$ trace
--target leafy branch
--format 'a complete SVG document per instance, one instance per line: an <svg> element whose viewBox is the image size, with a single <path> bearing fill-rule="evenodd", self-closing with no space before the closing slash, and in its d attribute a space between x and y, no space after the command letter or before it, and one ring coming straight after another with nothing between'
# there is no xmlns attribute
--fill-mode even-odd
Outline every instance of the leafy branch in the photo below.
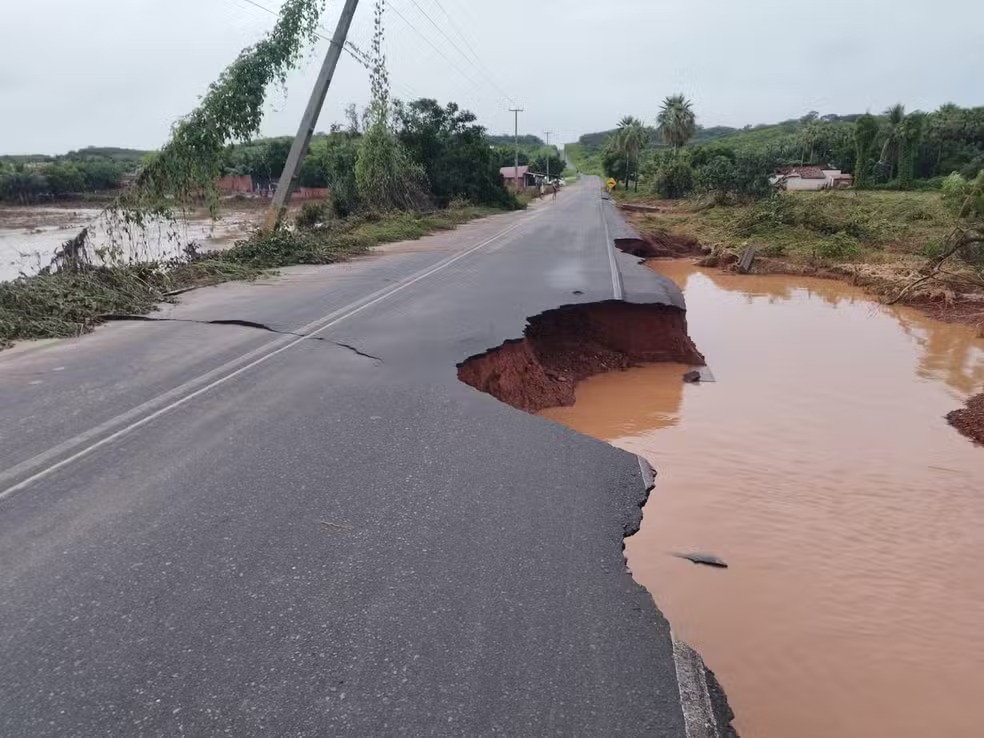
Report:
<svg viewBox="0 0 984 738"><path fill-rule="evenodd" d="M977 266L975 272L961 275L955 280L979 289L984 288L984 268L981 264L984 260L984 170L970 183L958 174L952 175L945 180L943 186L943 200L955 215L957 223L944 241L944 247L940 253L927 261L920 271L920 276L902 288L887 304L895 304L920 285L943 276L954 282L955 274L943 268L955 257L961 257Z"/></svg>
<svg viewBox="0 0 984 738"><path fill-rule="evenodd" d="M304 49L315 40L325 0L285 0L274 29L258 42L244 49L209 87L196 109L173 126L170 139L143 169L134 185L117 197L95 219L103 223L105 235L109 241L105 254L120 256L122 241L146 241L147 227L155 223L169 242L180 239L174 214L174 206L205 199L212 217L217 215L218 199L215 183L222 175L227 149L230 144L249 140L259 133L268 87L275 82L285 86L288 73L297 66ZM78 269L90 262L84 250L93 237L94 224L65 243L55 256L49 270Z"/></svg>
<svg viewBox="0 0 984 738"><path fill-rule="evenodd" d="M285 86L288 73L296 67L305 46L314 42L325 0L286 0L274 29L262 40L240 52L238 58L212 83L196 109L173 127L170 139L139 176L135 187L123 194L116 203L117 209L158 214L168 212L171 199L181 202L206 195L213 215L217 202L214 182L221 174L227 145L247 141L259 133L268 86L275 81Z"/></svg>

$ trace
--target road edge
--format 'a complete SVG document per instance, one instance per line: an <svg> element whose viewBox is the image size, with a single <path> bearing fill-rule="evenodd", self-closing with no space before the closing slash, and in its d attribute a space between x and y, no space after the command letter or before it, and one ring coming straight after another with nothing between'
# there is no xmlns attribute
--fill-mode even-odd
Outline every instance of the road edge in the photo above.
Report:
<svg viewBox="0 0 984 738"><path fill-rule="evenodd" d="M735 716L722 687L713 672L706 665L699 653L675 634L671 626L672 649L681 705L687 738L738 738L738 734L732 724ZM636 458L641 472L645 492L640 514L644 508L655 485L657 472L643 457L637 454ZM646 590L658 611L659 606L651 592L633 577L636 584Z"/></svg>

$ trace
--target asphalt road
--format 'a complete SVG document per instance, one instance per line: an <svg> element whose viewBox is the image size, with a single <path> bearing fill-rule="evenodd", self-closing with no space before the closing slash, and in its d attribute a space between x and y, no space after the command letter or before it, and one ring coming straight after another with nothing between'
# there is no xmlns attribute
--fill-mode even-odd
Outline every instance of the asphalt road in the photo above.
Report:
<svg viewBox="0 0 984 738"><path fill-rule="evenodd" d="M513 409L456 381L456 364L522 333L526 317L560 305L613 298L681 303L674 287L608 247L619 221L590 179L530 212L501 215L341 266L293 269L259 284L234 284L197 291L157 315L169 322L112 324L82 338L0 353L0 735L573 735L687 735L669 625L623 566L622 536L637 525L647 483L635 457ZM285 333L196 321L246 319Z"/></svg>

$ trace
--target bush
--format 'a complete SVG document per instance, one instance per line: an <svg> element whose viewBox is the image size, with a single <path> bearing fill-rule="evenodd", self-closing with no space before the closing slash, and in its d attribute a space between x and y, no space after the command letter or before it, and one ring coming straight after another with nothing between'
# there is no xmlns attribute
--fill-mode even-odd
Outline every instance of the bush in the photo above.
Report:
<svg viewBox="0 0 984 738"><path fill-rule="evenodd" d="M970 183L960 174L955 172L943 179L941 186L942 200L948 211L955 214L959 212L963 205L967 197L970 190Z"/></svg>
<svg viewBox="0 0 984 738"><path fill-rule="evenodd" d="M844 232L838 232L816 244L814 248L814 257L820 260L829 261L850 261L859 258L863 252L860 242L855 238Z"/></svg>
<svg viewBox="0 0 984 738"><path fill-rule="evenodd" d="M333 209L331 203L326 200L321 201L308 201L303 203L300 211L295 218L295 225L301 228L311 229L320 224L326 223L332 219L333 213Z"/></svg>
<svg viewBox="0 0 984 738"><path fill-rule="evenodd" d="M733 193L738 189L737 176L737 171L733 160L725 156L719 155L714 157L705 164L697 168L695 175L696 188L703 192L724 195Z"/></svg>
<svg viewBox="0 0 984 738"><path fill-rule="evenodd" d="M689 160L682 156L673 156L659 165L654 181L654 189L662 197L666 199L679 199L685 197L694 191L695 183L694 171L690 164Z"/></svg>
<svg viewBox="0 0 984 738"><path fill-rule="evenodd" d="M380 118L365 131L360 142L355 167L355 177L359 198L366 207L384 210L410 210L421 207L427 200L428 183L423 167L410 158L401 143L389 128L384 119Z"/></svg>

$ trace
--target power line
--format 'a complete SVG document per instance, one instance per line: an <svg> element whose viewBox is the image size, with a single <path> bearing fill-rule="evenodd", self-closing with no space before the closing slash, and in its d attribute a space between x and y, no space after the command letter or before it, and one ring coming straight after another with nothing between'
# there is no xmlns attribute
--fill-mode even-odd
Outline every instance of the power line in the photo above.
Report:
<svg viewBox="0 0 984 738"><path fill-rule="evenodd" d="M490 75L476 65L461 49L454 41L431 17L416 0L410 0L412 3L465 60L469 64L477 71L486 77L489 82L504 98L510 104L514 104L513 99L497 85ZM450 17L438 0L438 5L448 18L449 22L453 25ZM462 40L468 45L466 40L462 37Z"/></svg>
<svg viewBox="0 0 984 738"><path fill-rule="evenodd" d="M452 68L478 90L482 90L482 86L469 76L435 44L429 37L424 34L406 18L406 16L388 0L384 0L389 8L408 26L445 60L451 68Z"/></svg>
<svg viewBox="0 0 984 738"><path fill-rule="evenodd" d="M351 41L346 41L342 49L354 60L367 70L371 71L372 67L372 61L368 54ZM246 3L273 16L279 16L277 12L261 4L255 0L240 0ZM419 94L411 88L405 87L402 85L393 84L399 91L405 93L408 98L420 98ZM331 38L316 31L314 35L330 44L333 42ZM327 29L319 24L319 28L327 33Z"/></svg>
<svg viewBox="0 0 984 738"><path fill-rule="evenodd" d="M471 52L472 56L481 68L479 69L492 86L496 88L510 103L514 103L513 99L497 84L492 74L475 52L474 44L469 43L468 39L448 12L440 0L433 0L444 15L452 29L464 43L466 49Z"/></svg>

